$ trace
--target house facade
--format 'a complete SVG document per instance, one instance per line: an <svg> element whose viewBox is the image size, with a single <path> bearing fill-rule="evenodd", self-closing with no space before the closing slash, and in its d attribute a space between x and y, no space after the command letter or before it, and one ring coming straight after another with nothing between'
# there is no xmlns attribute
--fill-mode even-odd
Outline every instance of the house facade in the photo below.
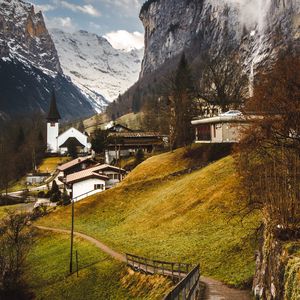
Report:
<svg viewBox="0 0 300 300"><path fill-rule="evenodd" d="M134 155L140 149L147 153L151 153L157 149L163 148L165 144L164 139L160 134L153 132L140 132L130 131L132 132L124 131L119 132L112 132L108 134L108 144L105 151L105 163L109 164L123 157L128 157Z"/></svg>
<svg viewBox="0 0 300 300"><path fill-rule="evenodd" d="M239 142L242 136L242 132L245 127L248 126L249 122L239 111L230 111L215 117L205 118L201 118L194 120L191 122L195 129L195 143L235 143Z"/></svg>
<svg viewBox="0 0 300 300"><path fill-rule="evenodd" d="M126 174L126 171L120 168L104 164L105 165L99 165L77 172L70 174L66 176L65 181L72 199L75 201L81 200L89 196L102 192L107 189L111 188L121 181L122 181Z"/></svg>
<svg viewBox="0 0 300 300"><path fill-rule="evenodd" d="M87 169L76 173L71 174L66 177L66 184L70 187L71 191L71 197L74 201L78 201L83 199L87 197L104 191L106 188L105 182L109 179L106 175L97 173L92 171L91 169Z"/></svg>

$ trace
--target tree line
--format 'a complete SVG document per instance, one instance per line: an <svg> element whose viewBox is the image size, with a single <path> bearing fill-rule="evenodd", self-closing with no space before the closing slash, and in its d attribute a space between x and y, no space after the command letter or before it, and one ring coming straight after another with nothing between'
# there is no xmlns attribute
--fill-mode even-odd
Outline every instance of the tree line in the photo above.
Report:
<svg viewBox="0 0 300 300"><path fill-rule="evenodd" d="M2 124L0 134L0 190L4 190L7 191L9 183L20 178L29 171L34 171L36 167L41 161L45 154L46 148L46 136L45 129L46 127L44 117L41 115L37 114L29 118L20 118L16 120L11 120Z"/></svg>

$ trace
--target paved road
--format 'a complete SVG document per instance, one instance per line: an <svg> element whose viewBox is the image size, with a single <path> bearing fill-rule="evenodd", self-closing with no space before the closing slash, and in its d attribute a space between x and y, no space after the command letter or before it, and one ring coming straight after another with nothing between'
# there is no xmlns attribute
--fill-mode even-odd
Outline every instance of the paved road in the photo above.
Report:
<svg viewBox="0 0 300 300"><path fill-rule="evenodd" d="M250 300L251 298L249 291L243 291L230 288L218 281L205 277L201 277L201 281L205 283L207 287L204 300ZM99 241L85 234L77 232L74 232L74 235L82 238L90 242L100 249L114 258L120 261L125 262L127 257L113 250L106 245ZM42 230L47 230L60 233L70 234L70 230L66 230L47 227L41 226L35 226Z"/></svg>
<svg viewBox="0 0 300 300"><path fill-rule="evenodd" d="M205 277L201 277L201 281L205 283L206 285L206 291L205 295L204 300L248 300L252 299L250 294L249 291L245 291L234 289L228 287L222 283L213 279Z"/></svg>

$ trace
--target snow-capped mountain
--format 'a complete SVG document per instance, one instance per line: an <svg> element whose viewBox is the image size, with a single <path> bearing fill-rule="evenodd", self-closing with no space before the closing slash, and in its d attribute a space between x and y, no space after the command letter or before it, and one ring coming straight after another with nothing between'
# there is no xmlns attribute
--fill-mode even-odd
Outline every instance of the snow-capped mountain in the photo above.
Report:
<svg viewBox="0 0 300 300"><path fill-rule="evenodd" d="M65 74L69 76L76 85L80 88L82 92L89 96L92 100L92 105L97 111L101 111L107 104L117 98L119 94L128 89L131 85L137 81L141 66L141 62L143 54L143 50L133 50L129 52L125 52L120 50L114 49L108 41L103 37L82 30L74 33L68 33L54 28L51 32L58 54L62 68Z"/></svg>
<svg viewBox="0 0 300 300"><path fill-rule="evenodd" d="M21 0L0 0L0 78L1 82L0 89L0 114L1 118L19 115L27 115L37 111L42 112L47 112L53 87L56 91L59 109L64 119L68 119L77 118L90 115L95 112L87 98L80 91L63 73L55 47L51 37L48 32L41 12L35 13L34 8L32 5Z"/></svg>

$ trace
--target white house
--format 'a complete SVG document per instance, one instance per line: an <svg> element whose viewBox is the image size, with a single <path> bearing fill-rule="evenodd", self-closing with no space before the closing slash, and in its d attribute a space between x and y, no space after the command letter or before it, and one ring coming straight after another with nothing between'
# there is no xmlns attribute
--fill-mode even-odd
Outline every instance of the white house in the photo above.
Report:
<svg viewBox="0 0 300 300"><path fill-rule="evenodd" d="M195 129L195 143L235 143L240 141L242 134L242 129L249 124L249 120L244 117L240 111L232 110L215 117L205 118L201 118L194 120L191 122Z"/></svg>
<svg viewBox="0 0 300 300"><path fill-rule="evenodd" d="M74 201L78 201L83 199L94 194L104 191L106 186L105 183L109 179L106 175L97 173L90 169L89 169L68 175L66 179L66 183L71 186L72 190L71 196Z"/></svg>
<svg viewBox="0 0 300 300"><path fill-rule="evenodd" d="M111 188L125 178L126 170L112 166L106 164L102 165L99 164L93 167L74 173L67 175L65 181L68 187L71 188L71 195L75 202L83 199L89 196L103 191L107 189Z"/></svg>
<svg viewBox="0 0 300 300"><path fill-rule="evenodd" d="M68 146L71 144L75 145L79 152L88 153L91 149L91 145L88 141L88 136L84 133L82 133L73 127L69 129L61 134L59 134L59 121L61 118L57 107L55 94L53 93L47 118L47 152L52 153L56 153L65 154L68 150Z"/></svg>

